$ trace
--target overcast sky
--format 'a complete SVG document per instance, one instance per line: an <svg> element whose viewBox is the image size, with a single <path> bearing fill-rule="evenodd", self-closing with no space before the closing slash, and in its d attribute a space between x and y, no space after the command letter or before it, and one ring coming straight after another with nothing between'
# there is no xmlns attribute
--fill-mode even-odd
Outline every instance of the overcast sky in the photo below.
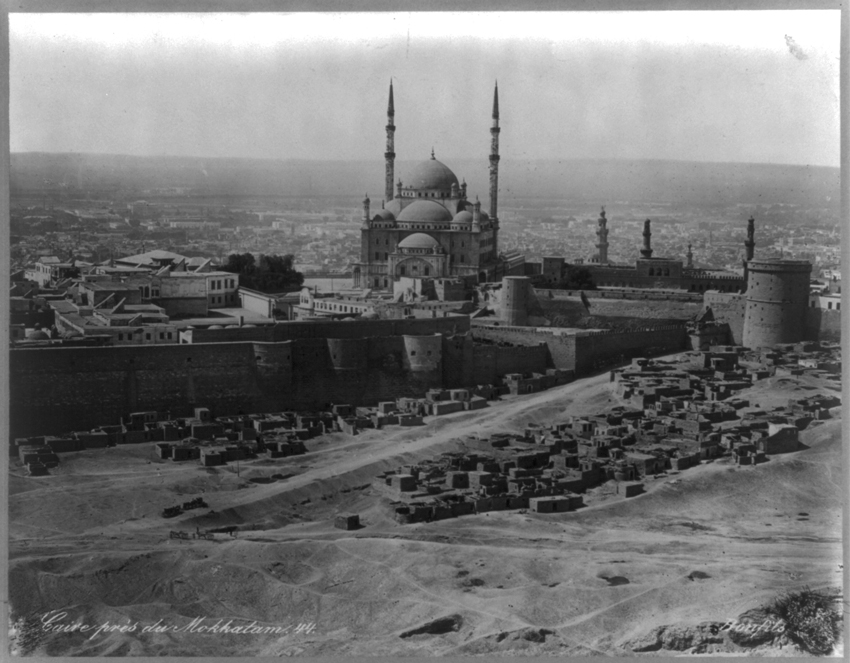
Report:
<svg viewBox="0 0 850 663"><path fill-rule="evenodd" d="M839 165L839 11L479 13L437 14L10 14L10 150L287 159L383 159L388 83L394 82L397 159L426 159L433 145L439 159L487 158L493 82L499 80L502 158L637 158Z"/></svg>

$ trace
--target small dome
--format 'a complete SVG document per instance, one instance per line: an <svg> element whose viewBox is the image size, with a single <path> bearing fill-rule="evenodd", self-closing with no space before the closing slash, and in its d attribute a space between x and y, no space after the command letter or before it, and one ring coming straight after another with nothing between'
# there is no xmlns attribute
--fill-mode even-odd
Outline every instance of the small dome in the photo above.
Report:
<svg viewBox="0 0 850 663"><path fill-rule="evenodd" d="M26 340L49 340L50 336L46 332L39 330L35 330L30 332L26 336Z"/></svg>
<svg viewBox="0 0 850 663"><path fill-rule="evenodd" d="M466 210L462 210L456 214L452 220L452 223L470 223L473 221L473 217L472 213Z"/></svg>
<svg viewBox="0 0 850 663"><path fill-rule="evenodd" d="M402 209L401 201L397 199L394 199L386 204L384 210L389 212L396 218L400 213Z"/></svg>
<svg viewBox="0 0 850 663"><path fill-rule="evenodd" d="M439 246L439 242L429 235L422 233L415 233L403 239L398 245L399 248L410 249L432 249L437 246Z"/></svg>
<svg viewBox="0 0 850 663"><path fill-rule="evenodd" d="M373 220L377 219L378 220L391 221L395 219L395 215L390 210L385 208L377 211L374 216Z"/></svg>
<svg viewBox="0 0 850 663"><path fill-rule="evenodd" d="M225 328L220 325L212 325L207 328L210 330L217 330Z"/></svg>
<svg viewBox="0 0 850 663"><path fill-rule="evenodd" d="M224 329L234 329L239 328L239 325L235 324L231 324L224 327Z"/></svg>
<svg viewBox="0 0 850 663"><path fill-rule="evenodd" d="M436 159L432 158L415 166L411 174L405 182L407 186L416 190L450 190L452 185L459 186L459 182L456 176L447 166Z"/></svg>
<svg viewBox="0 0 850 663"><path fill-rule="evenodd" d="M433 200L417 200L404 208L397 217L398 221L413 222L444 222L451 221L452 216L448 209L441 204Z"/></svg>

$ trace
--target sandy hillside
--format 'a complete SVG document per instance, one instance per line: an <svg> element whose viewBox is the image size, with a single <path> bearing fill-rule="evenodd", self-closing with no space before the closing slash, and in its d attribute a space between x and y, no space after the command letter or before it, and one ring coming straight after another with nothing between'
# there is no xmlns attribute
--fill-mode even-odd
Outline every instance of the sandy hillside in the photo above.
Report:
<svg viewBox="0 0 850 663"><path fill-rule="evenodd" d="M283 634L140 633L50 633L35 639L33 652L54 655L204 655L557 654L628 653L621 645L658 625L730 619L788 589L841 585L841 421L833 419L802 433L807 449L752 467L736 467L723 460L648 482L646 494L630 499L600 498L578 512L554 515L502 512L403 526L392 520L390 503L370 486L374 474L450 450L477 447L476 434L521 429L530 421L549 423L570 414L592 414L614 404L605 374L541 393L506 400L485 410L441 417L420 428L370 431L352 438L338 433L308 442L309 454L280 460L240 463L240 471L155 460L151 444L65 454L60 467L51 477L25 478L13 462L10 480L10 598L15 615L39 616L50 610L65 609L69 622L185 626L195 617L291 628ZM754 387L752 397L783 399L807 393L808 377ZM169 530L189 530L227 524L241 526L237 539L220 533L211 541L169 539ZM162 508L200 495L216 513L196 510L166 521L159 514ZM357 511L366 527L349 533L331 527L334 514L342 511ZM297 624L315 624L311 632L294 632Z"/></svg>

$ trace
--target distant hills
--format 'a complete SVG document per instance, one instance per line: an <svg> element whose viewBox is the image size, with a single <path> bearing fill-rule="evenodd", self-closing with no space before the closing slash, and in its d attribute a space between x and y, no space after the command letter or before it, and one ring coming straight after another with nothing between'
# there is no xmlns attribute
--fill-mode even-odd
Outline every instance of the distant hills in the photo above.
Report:
<svg viewBox="0 0 850 663"><path fill-rule="evenodd" d="M814 166L645 160L519 160L503 154L500 166L500 198L507 204L521 204L525 197L613 203L617 201L711 204L794 204L806 207L838 208L840 168ZM376 206L383 196L384 161L322 161L83 154L12 153L11 158L11 194L40 189L81 189L143 196L146 189L187 188L200 195L247 196L351 197L356 206L367 191ZM467 179L469 196L479 196L486 209L488 192L488 159L444 159L458 177ZM403 179L415 162L397 160L395 174Z"/></svg>

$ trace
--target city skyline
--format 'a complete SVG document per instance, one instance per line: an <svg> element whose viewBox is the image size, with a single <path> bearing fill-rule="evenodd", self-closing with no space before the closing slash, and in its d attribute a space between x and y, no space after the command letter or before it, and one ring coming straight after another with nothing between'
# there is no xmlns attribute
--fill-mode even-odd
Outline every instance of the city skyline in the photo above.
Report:
<svg viewBox="0 0 850 663"><path fill-rule="evenodd" d="M397 160L426 160L433 146L439 159L486 159L493 82L499 80L503 152L517 159L664 159L838 166L838 11L816 11L492 13L388 14L190 14L10 15L10 151L30 151L278 159L367 160L382 158L387 87L392 78L395 92Z"/></svg>

